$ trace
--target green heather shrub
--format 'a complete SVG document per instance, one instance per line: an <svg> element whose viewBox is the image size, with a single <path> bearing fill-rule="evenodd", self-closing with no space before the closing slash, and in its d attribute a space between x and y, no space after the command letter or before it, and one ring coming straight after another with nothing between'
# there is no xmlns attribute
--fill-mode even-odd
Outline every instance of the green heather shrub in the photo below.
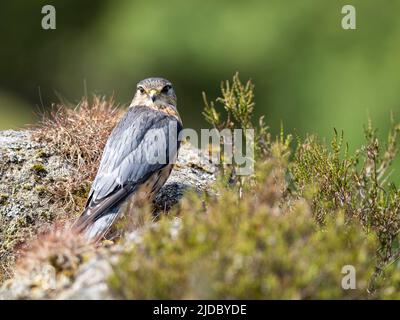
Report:
<svg viewBox="0 0 400 320"><path fill-rule="evenodd" d="M288 206L281 205L284 195L276 183L284 178L276 168L278 162L274 159L263 164L263 176L253 191L239 200L235 190L221 187L218 198L209 198L204 206L204 198L189 193L175 213L179 218L164 217L145 231L142 240L121 256L110 279L111 287L123 298L138 299L160 298L187 299L254 299L277 298L301 299L314 298L360 298L368 296L367 289L375 264L376 241L373 235L364 233L358 221L345 221L343 213L338 212L321 227L316 223L309 206L305 200L295 200ZM346 265L353 265L357 271L357 290L343 290L341 286L342 268Z"/></svg>
<svg viewBox="0 0 400 320"><path fill-rule="evenodd" d="M315 136L310 136L298 145L290 171L292 175L294 187L298 195L309 199L313 208L314 215L319 222L323 223L327 215L339 209L344 211L346 218L354 218L358 219L366 232L374 232L379 240L379 253L378 268L382 267L398 256L398 235L400 228L400 190L393 184L387 181L390 165L397 153L397 143L400 125L393 125L389 133L386 145L382 147L370 122L365 131L366 145L356 151L354 155L349 155L347 146L343 149L343 133L339 139L336 131L330 149L319 141Z"/></svg>

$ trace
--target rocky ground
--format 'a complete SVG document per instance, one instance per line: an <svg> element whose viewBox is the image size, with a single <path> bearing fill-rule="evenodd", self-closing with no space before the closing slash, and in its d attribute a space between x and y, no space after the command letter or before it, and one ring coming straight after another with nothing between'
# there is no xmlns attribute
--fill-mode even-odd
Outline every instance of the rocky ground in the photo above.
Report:
<svg viewBox="0 0 400 320"><path fill-rule="evenodd" d="M0 132L0 254L0 265L4 266L4 262L13 263L9 258L21 241L21 234L26 235L32 226L38 227L42 222L47 225L56 219L61 212L55 208L56 199L50 197L46 191L50 185L55 184L61 180L71 178L72 172L71 168L63 159L44 145L32 140L32 132L26 131L6 131ZM16 299L20 298L29 299L110 299L114 297L107 284L107 278L112 269L112 264L120 252L139 241L142 230L137 230L127 235L116 244L112 243L103 246L95 250L89 250L82 255L82 259L72 274L67 275L58 273L54 264L48 263L37 264L33 269L25 270L20 268L11 271L10 278L1 285L0 294L0 299ZM215 178L216 168L208 163L203 154L188 144L184 144L181 148L177 163L169 179L156 198L156 208L167 210L177 203L187 189L202 191L207 190ZM171 229L176 228L179 224L179 219L175 218L171 223Z"/></svg>

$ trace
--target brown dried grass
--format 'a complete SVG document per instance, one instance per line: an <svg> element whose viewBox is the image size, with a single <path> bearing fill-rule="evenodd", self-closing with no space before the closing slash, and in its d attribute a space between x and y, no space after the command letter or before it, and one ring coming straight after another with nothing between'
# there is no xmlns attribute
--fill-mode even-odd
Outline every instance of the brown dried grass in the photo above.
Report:
<svg viewBox="0 0 400 320"><path fill-rule="evenodd" d="M49 186L49 191L53 200L63 209L68 213L73 212L79 212L83 208L91 183L95 176L101 157L104 146L111 131L122 115L124 110L116 105L112 97L109 98L94 96L91 102L85 97L74 107L64 104L54 105L50 113L43 115L39 124L35 127L33 136L35 140L43 143L55 153L63 157L70 166L72 173L67 179L56 181L53 185Z"/></svg>
<svg viewBox="0 0 400 320"><path fill-rule="evenodd" d="M30 243L25 245L20 251L20 256L16 264L16 273L21 275L39 272L39 274L46 265L52 266L56 273L62 272L64 274L72 276L76 271L85 258L86 254L94 249L81 235L73 233L68 226L55 224L51 231L38 235L37 238Z"/></svg>

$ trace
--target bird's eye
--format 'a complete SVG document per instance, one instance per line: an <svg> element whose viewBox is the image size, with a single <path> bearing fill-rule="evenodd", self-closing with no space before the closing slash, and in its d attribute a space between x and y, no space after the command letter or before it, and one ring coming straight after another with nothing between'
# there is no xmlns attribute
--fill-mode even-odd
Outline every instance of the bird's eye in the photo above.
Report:
<svg viewBox="0 0 400 320"><path fill-rule="evenodd" d="M171 88L172 88L171 85L165 85L161 91L163 93L168 93Z"/></svg>
<svg viewBox="0 0 400 320"><path fill-rule="evenodd" d="M140 86L137 88L139 92L143 94L144 92L145 94L145 91L143 87Z"/></svg>

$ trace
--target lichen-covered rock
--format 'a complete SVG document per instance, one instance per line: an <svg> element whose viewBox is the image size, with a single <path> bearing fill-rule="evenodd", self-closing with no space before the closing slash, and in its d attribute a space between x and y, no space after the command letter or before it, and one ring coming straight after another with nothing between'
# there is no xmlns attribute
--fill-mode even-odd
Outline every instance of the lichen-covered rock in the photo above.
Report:
<svg viewBox="0 0 400 320"><path fill-rule="evenodd" d="M32 131L10 131L0 132L0 258L0 282L2 278L1 274L9 271L9 266L13 264L15 256L13 252L14 248L25 241L28 236L33 232L33 226L37 230L45 227L55 218L56 212L52 199L47 194L48 186L70 175L70 167L57 155L52 152L46 146L32 140Z"/></svg>
<svg viewBox="0 0 400 320"><path fill-rule="evenodd" d="M47 188L58 181L71 178L73 171L69 164L45 145L34 141L31 131L24 131L6 131L0 132L0 241L0 264L4 270L13 263L13 251L16 245L25 240L24 236L39 225L44 224L49 225L61 211L55 208L55 200L48 196ZM129 233L119 244L114 244L86 253L84 261L74 273L67 276L58 274L53 265L39 265L31 272L15 272L11 278L3 283L0 292L0 299L16 299L20 298L47 299L111 299L114 295L109 291L106 280L111 269L111 262L119 256L117 254L140 239L140 232ZM200 191L206 190L215 179L216 167L208 162L206 157L198 150L185 143L181 147L176 165L164 187L160 191L155 200L155 208L161 211L167 210L177 203L188 188Z"/></svg>
<svg viewBox="0 0 400 320"><path fill-rule="evenodd" d="M0 133L0 192L4 200L0 207L0 214L2 218L14 219L28 213L37 215L46 214L50 211L51 203L43 200L43 194L48 184L66 177L70 174L70 168L59 156L50 153L47 147L32 140L30 131L4 131Z"/></svg>

